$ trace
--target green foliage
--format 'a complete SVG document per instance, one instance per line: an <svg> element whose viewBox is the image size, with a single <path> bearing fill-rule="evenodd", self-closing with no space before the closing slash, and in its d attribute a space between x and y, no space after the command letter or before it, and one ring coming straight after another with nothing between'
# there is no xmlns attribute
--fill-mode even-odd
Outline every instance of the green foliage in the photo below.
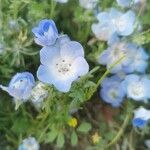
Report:
<svg viewBox="0 0 150 150"><path fill-rule="evenodd" d="M82 133L86 133L90 131L92 127L91 128L91 124L86 122L82 122L82 123L77 129L78 131Z"/></svg>
<svg viewBox="0 0 150 150"><path fill-rule="evenodd" d="M50 150L61 149L70 150L74 149L87 150L101 150L106 149L110 150L119 149L128 150L138 149L144 150L144 139L149 137L150 128L148 127L140 130L136 129L133 130L131 124L131 113L134 109L133 104L136 106L133 102L129 103L123 103L122 107L116 110L101 102L99 96L99 85L104 78L108 75L110 70L105 69L97 63L98 59L100 53L107 48L106 42L96 40L91 31L91 24L96 21L94 12L90 10L85 10L79 6L78 0L71 0L66 4L61 4L57 3L53 0L0 0L0 84L7 84L11 78L11 76L17 72L26 71L31 71L36 77L36 72L40 62L39 57L40 46L35 45L31 30L33 26L36 26L39 21L44 18L53 18L60 32L67 34L74 40L79 41L84 47L86 59L88 60L91 70L87 75L82 77L77 81L72 84L71 90L66 94L59 92L52 86L47 85L46 89L48 90L49 96L45 99L41 109L37 109L30 103L26 103L16 111L14 109L13 99L4 92L0 91L0 150L16 150L21 140L30 136L34 136L40 142L42 149ZM146 10L139 18L143 27L143 32L136 31L133 36L128 38L129 41L145 47L149 50L150 48L150 15L149 11L150 1L148 1ZM98 7L104 10L115 5L115 0L101 0ZM77 118L78 122L77 126L73 128L68 125L68 120L74 116ZM94 132L99 132L100 140L96 145L92 142L91 138ZM150 107L150 105L146 103L146 107Z"/></svg>

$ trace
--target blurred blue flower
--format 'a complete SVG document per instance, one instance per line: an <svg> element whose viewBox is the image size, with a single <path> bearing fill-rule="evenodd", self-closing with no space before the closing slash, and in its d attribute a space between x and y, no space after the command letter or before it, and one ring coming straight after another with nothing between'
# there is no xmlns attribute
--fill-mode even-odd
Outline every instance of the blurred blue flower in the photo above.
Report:
<svg viewBox="0 0 150 150"><path fill-rule="evenodd" d="M22 73L18 73L14 76L13 77L10 82L8 86L9 87L7 87L0 85L0 88L5 91L7 92L16 99L18 100L22 100L25 101L30 97L31 91L35 83L35 82L34 78L32 74L28 72L24 72Z"/></svg>
<svg viewBox="0 0 150 150"><path fill-rule="evenodd" d="M137 127L142 128L146 125L147 125L148 122L150 118L150 110L148 110L142 107L139 108L134 111L134 117L132 121L133 125L133 126Z"/></svg>
<svg viewBox="0 0 150 150"><path fill-rule="evenodd" d="M19 144L18 150L39 150L40 148L39 144L34 137L30 137L28 138L23 140L21 144L20 146Z"/></svg>
<svg viewBox="0 0 150 150"><path fill-rule="evenodd" d="M79 0L79 2L80 6L86 9L92 9L97 5L98 1L99 0Z"/></svg>
<svg viewBox="0 0 150 150"><path fill-rule="evenodd" d="M44 46L40 52L40 58L41 64L38 69L37 74L38 79L43 82L45 83L52 84L60 91L63 92L67 92L70 90L72 82L78 79L78 77L86 74L89 70L89 66L84 58L84 51L82 45L79 43L74 41L70 41L65 37L61 37L61 38L57 40L56 44L53 46L45 47Z"/></svg>
<svg viewBox="0 0 150 150"><path fill-rule="evenodd" d="M121 83L121 79L117 76L113 76L109 78L105 78L101 85L102 87L100 91L100 95L104 101L110 104L114 107L119 107L124 99L125 95L125 93L120 85Z"/></svg>
<svg viewBox="0 0 150 150"><path fill-rule="evenodd" d="M103 65L106 65L108 70L108 67L109 69L111 65L116 63L119 59L123 58L122 60L111 69L111 73L116 73L120 71L124 71L125 72L129 70L130 69L130 65L133 63L134 59L137 49L133 44L129 44L124 42L122 42L118 40L119 41L117 41L109 46L109 47L100 54L99 59L99 63Z"/></svg>
<svg viewBox="0 0 150 150"><path fill-rule="evenodd" d="M142 2L142 0L116 0L119 6L124 7L129 7L133 5L138 4Z"/></svg>
<svg viewBox="0 0 150 150"><path fill-rule="evenodd" d="M125 13L121 13L121 12L114 8L111 8L109 12L101 12L97 15L98 23L92 25L92 30L95 35L98 39L106 41L111 39L113 34L116 34L120 36L127 36L133 33L134 29L135 18L135 14L134 12L130 10Z"/></svg>
<svg viewBox="0 0 150 150"><path fill-rule="evenodd" d="M124 66L123 70L128 73L137 72L141 73L145 73L145 71L148 65L148 61L147 61L149 57L149 56L142 47L138 48L134 47L137 49L135 55L134 53L133 62L128 66Z"/></svg>
<svg viewBox="0 0 150 150"><path fill-rule="evenodd" d="M128 98L131 98L136 101L147 101L150 97L150 80L145 76L140 76L135 74L131 74L126 76L124 81L122 81L121 85L124 91L127 95Z"/></svg>
<svg viewBox="0 0 150 150"><path fill-rule="evenodd" d="M55 44L56 40L58 37L59 36L58 33L56 26L53 20L43 19L45 20L40 21L38 27L34 27L32 30L33 34L34 32L35 38L35 42L40 45L43 46L47 46Z"/></svg>
<svg viewBox="0 0 150 150"><path fill-rule="evenodd" d="M69 1L67 0L55 0L56 2L63 3L67 3Z"/></svg>

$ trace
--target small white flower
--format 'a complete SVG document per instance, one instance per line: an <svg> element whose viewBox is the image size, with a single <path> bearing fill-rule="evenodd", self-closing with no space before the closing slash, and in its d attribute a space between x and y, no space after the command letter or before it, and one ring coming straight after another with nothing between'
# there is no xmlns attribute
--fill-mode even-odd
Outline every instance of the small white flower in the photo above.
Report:
<svg viewBox="0 0 150 150"><path fill-rule="evenodd" d="M122 83L122 86L124 90L127 94L127 97L137 101L145 101L150 98L150 85L149 87L150 83L150 80L145 76L139 76L135 74L129 74L131 75L127 75L125 79Z"/></svg>
<svg viewBox="0 0 150 150"><path fill-rule="evenodd" d="M39 150L40 147L39 144L34 137L30 137L28 138L23 140L21 145L19 146L18 150Z"/></svg>
<svg viewBox="0 0 150 150"><path fill-rule="evenodd" d="M38 105L42 103L44 99L48 96L48 92L45 88L45 85L42 83L41 82L37 83L37 84L33 89L31 93L31 99L32 103Z"/></svg>
<svg viewBox="0 0 150 150"><path fill-rule="evenodd" d="M148 110L142 107L140 107L134 111L134 117L132 121L133 125L133 126L137 127L142 128L147 124L150 118L150 110Z"/></svg>
<svg viewBox="0 0 150 150"><path fill-rule="evenodd" d="M150 110L148 110L142 107L140 107L134 111L134 118L140 118L144 120L146 120L150 119Z"/></svg>

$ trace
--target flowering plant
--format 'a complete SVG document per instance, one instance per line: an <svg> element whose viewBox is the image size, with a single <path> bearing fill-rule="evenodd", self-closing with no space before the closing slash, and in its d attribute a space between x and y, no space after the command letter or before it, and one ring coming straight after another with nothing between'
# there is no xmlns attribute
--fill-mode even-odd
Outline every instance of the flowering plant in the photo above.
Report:
<svg viewBox="0 0 150 150"><path fill-rule="evenodd" d="M43 1L21 0L10 1L0 1L0 101L0 149L5 150L49 150L64 149L68 150L79 149L83 150L126 149L142 149L150 148L150 128L149 124L150 114L150 75L149 77L150 21L146 18L150 17L149 9L150 1L142 0L115 0L111 1L93 0L47 0Z"/></svg>

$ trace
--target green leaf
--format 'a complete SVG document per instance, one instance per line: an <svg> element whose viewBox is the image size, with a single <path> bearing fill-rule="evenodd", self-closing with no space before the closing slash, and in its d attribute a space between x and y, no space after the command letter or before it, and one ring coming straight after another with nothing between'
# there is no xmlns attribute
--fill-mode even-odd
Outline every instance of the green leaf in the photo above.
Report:
<svg viewBox="0 0 150 150"><path fill-rule="evenodd" d="M59 133L55 130L53 130L47 134L47 140L46 138L45 143L49 143L54 141L56 138L58 134Z"/></svg>
<svg viewBox="0 0 150 150"><path fill-rule="evenodd" d="M92 128L90 123L84 122L76 129L80 132L86 133L90 131L91 129Z"/></svg>
<svg viewBox="0 0 150 150"><path fill-rule="evenodd" d="M77 145L78 139L77 135L75 131L73 131L71 135L71 142L72 146L73 146Z"/></svg>
<svg viewBox="0 0 150 150"><path fill-rule="evenodd" d="M64 135L61 131L58 135L57 140L57 147L62 148L65 142Z"/></svg>
<svg viewBox="0 0 150 150"><path fill-rule="evenodd" d="M30 121L26 118L21 117L15 120L13 125L11 129L12 131L18 134L22 133L26 133L31 124L30 125Z"/></svg>

